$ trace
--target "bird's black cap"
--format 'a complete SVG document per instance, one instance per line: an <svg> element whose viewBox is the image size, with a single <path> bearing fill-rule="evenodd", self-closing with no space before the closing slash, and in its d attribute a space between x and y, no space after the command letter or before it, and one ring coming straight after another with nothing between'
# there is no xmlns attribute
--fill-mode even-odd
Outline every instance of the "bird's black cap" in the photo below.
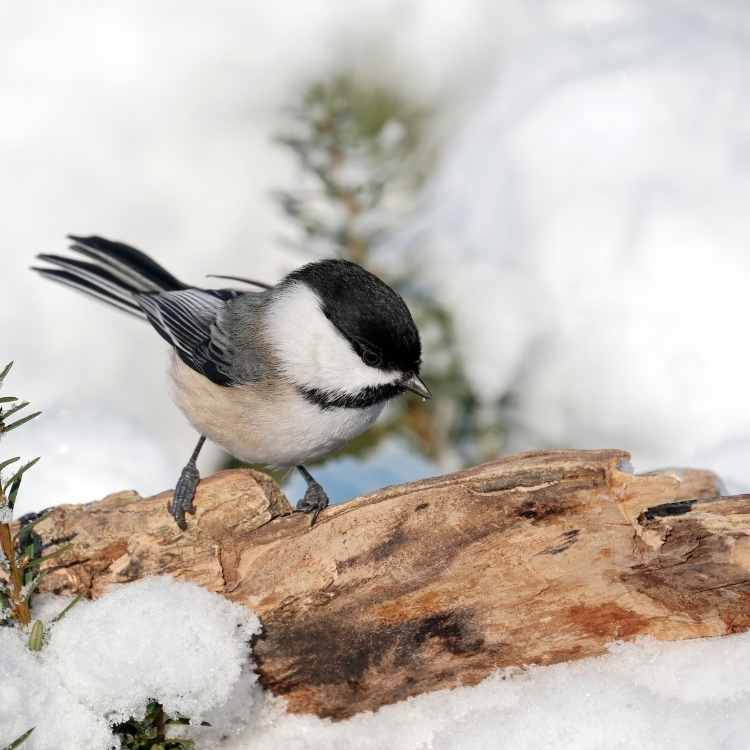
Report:
<svg viewBox="0 0 750 750"><path fill-rule="evenodd" d="M302 282L315 291L321 299L323 312L336 328L343 334L366 364L386 370L396 370L406 373L419 373L421 353L420 337L410 312L401 296L377 277L357 264L345 260L329 259L308 264L288 275L285 282Z"/></svg>

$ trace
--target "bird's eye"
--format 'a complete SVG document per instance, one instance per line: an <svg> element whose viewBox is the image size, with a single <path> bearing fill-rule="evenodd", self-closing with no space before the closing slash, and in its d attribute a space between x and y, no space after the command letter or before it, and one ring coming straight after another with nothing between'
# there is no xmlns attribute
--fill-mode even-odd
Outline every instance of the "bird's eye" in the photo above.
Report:
<svg viewBox="0 0 750 750"><path fill-rule="evenodd" d="M380 354L366 347L362 347L362 352L361 356L365 364L371 367L376 367L380 366L382 360Z"/></svg>

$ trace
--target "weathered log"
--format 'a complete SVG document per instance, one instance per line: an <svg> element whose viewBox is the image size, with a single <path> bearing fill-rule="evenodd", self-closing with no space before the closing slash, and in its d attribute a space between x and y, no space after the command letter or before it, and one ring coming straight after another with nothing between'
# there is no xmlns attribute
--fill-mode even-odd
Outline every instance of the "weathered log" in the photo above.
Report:
<svg viewBox="0 0 750 750"><path fill-rule="evenodd" d="M267 476L249 471L225 471L201 481L188 532L179 532L165 510L169 492L146 500L128 491L88 505L58 507L37 527L44 539L76 533L73 547L51 564L43 585L49 590L98 596L110 586L159 572L194 581L255 610L265 628L254 649L262 684L287 699L290 710L340 718L434 689L477 683L497 668L559 662L603 653L608 643L648 635L670 640L730 633L750 628L750 495L719 499L717 478L707 471L675 470L638 476L627 471L627 453L612 450L529 453L505 458L458 473L394 487L326 510L311 529L308 516L293 513L277 486Z"/></svg>

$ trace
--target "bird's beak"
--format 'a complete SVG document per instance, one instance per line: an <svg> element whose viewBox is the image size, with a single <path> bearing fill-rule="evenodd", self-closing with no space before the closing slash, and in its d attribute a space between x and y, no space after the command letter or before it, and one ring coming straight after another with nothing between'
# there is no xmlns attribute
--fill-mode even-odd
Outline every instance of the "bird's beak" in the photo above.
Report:
<svg viewBox="0 0 750 750"><path fill-rule="evenodd" d="M418 375L415 374L403 383L404 388L420 396L423 400L427 400L431 398L431 392Z"/></svg>

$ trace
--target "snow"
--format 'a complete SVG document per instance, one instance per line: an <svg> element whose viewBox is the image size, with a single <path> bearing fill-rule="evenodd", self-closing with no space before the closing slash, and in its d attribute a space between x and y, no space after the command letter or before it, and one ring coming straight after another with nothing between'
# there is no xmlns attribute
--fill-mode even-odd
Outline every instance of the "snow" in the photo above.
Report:
<svg viewBox="0 0 750 750"><path fill-rule="evenodd" d="M248 655L247 642L252 634L259 631L259 620L246 610L193 584L179 583L168 577L155 577L116 589L107 596L83 607L75 607L53 630L44 656L50 667L59 673L64 687L96 713L117 720L143 715L149 699L159 700L168 714L178 714L200 719L202 713L227 701L232 688L239 678L242 665Z"/></svg>
<svg viewBox="0 0 750 750"><path fill-rule="evenodd" d="M16 517L62 503L88 502L105 496L115 491L136 488L145 496L173 487L179 475L180 463L170 461L166 449L148 431L142 422L81 401L77 404L52 404L40 417L8 436L2 447L16 455L26 457L41 456L41 461L24 476L15 511Z"/></svg>
<svg viewBox="0 0 750 750"><path fill-rule="evenodd" d="M34 731L30 739L23 745L23 750L56 750L79 747L83 750L105 750L109 748L112 734L104 719L94 714L61 687L58 676L26 648L25 637L11 628L0 628L0 747L4 747L32 727Z"/></svg>
<svg viewBox="0 0 750 750"><path fill-rule="evenodd" d="M259 631L258 619L250 612L192 584L158 576L118 587L94 602L80 602L53 628L48 642L38 654L29 652L19 631L0 628L0 747L32 726L36 728L23 750L108 750L112 740L109 724L119 717L142 714L149 699L158 699L170 710L210 722L210 727L193 726L173 728L174 734L194 738L202 750L383 750L538 750L543 748L645 750L666 748L745 750L750 729L750 633L674 643L643 639L633 643L614 643L605 656L551 666L497 671L477 686L432 692L339 722L287 714L282 701L264 693L257 683L248 638ZM64 597L40 597L34 614L48 619L65 605Z"/></svg>
<svg viewBox="0 0 750 750"><path fill-rule="evenodd" d="M336 723L307 716L288 716L274 703L267 703L243 734L221 748L228 750L284 749L289 750L383 750L553 750L598 750L605 747L620 750L661 750L665 748L745 750L750 729L750 681L742 665L750 655L750 634L677 643L661 643L648 639L632 644L615 644L604 657L548 667L534 667L525 672L500 671L477 686L436 692Z"/></svg>
<svg viewBox="0 0 750 750"><path fill-rule="evenodd" d="M35 731L23 750L57 750L74 747L83 750L107 750L113 738L108 726L131 716L143 718L149 700L159 700L168 713L186 715L196 720L227 702L234 692L253 683L256 677L250 671L249 638L260 630L258 618L246 609L191 583L179 582L169 577L152 577L114 589L94 602L81 601L52 627L48 642L38 654L31 654L18 631L0 628L0 747L34 725ZM60 603L59 597L41 602L40 615L46 620Z"/></svg>
<svg viewBox="0 0 750 750"><path fill-rule="evenodd" d="M426 283L453 309L469 378L486 401L511 390L515 397L508 450L548 447L622 447L632 451L638 466L717 465L739 486L750 487L746 447L750 436L745 377L750 365L750 351L745 345L746 291L750 283L750 255L747 251L747 198L750 193L750 111L746 89L750 83L750 13L746 3L632 2L541 4L551 10L534 29L527 28L508 48L491 92L446 147L446 157L426 191L421 212L394 242L393 251L421 252Z"/></svg>

